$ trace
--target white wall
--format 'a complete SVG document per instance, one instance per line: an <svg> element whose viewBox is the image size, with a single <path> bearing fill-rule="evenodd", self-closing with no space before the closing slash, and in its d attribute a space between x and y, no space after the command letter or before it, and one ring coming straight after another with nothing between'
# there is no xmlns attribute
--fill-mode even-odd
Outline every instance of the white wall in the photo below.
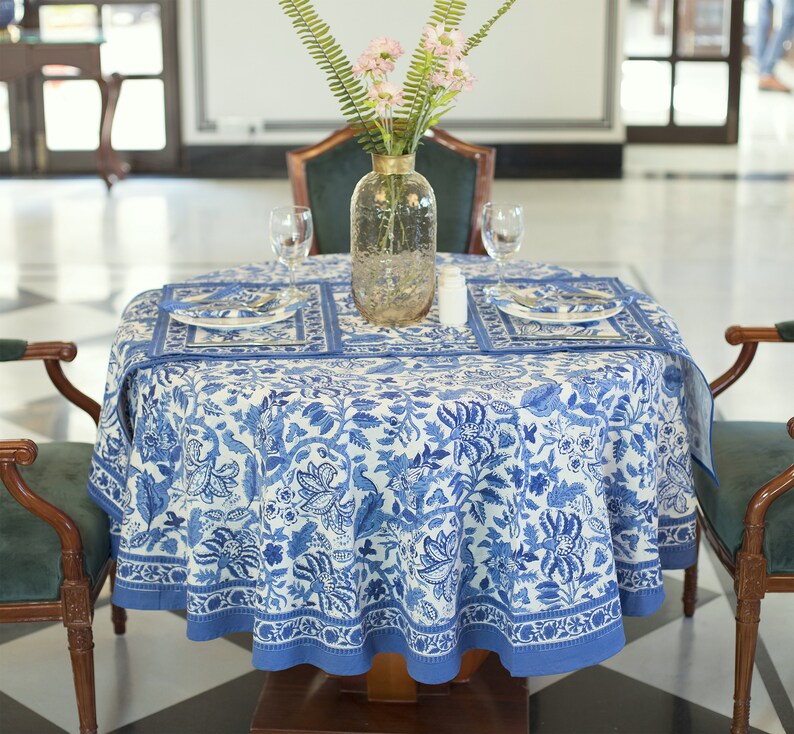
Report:
<svg viewBox="0 0 794 734"><path fill-rule="evenodd" d="M467 59L478 81L472 93L459 95L457 108L445 118L443 126L474 142L622 142L625 136L619 113L622 0L520 0L493 28L488 38ZM179 0L180 58L184 145L241 144L298 144L315 141L342 123L341 117L323 76L303 47L275 0ZM386 35L399 39L406 52L391 80L401 81L431 6L430 0L314 0L316 8L353 61L373 36ZM499 8L499 0L471 0L464 28L468 35Z"/></svg>

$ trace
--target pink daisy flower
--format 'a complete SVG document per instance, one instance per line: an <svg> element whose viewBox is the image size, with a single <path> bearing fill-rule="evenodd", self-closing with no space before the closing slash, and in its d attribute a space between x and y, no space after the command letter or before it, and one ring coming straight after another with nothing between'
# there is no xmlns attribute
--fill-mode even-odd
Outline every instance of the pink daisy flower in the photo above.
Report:
<svg viewBox="0 0 794 734"><path fill-rule="evenodd" d="M452 57L457 57L461 55L465 48L465 35L458 29L447 31L442 22L434 27L429 25L423 29L423 34L425 38L424 44L424 48L435 56L441 56L446 55Z"/></svg>
<svg viewBox="0 0 794 734"><path fill-rule="evenodd" d="M398 41L384 37L379 37L372 40L352 68L354 75L359 76L369 73L375 78L381 77L395 69L394 63L404 52Z"/></svg>
<svg viewBox="0 0 794 734"><path fill-rule="evenodd" d="M446 88L452 91L471 91L475 80L469 69L468 65L463 61L459 59L450 58L444 70L434 73L431 78L431 82L433 86Z"/></svg>
<svg viewBox="0 0 794 734"><path fill-rule="evenodd" d="M385 37L379 37L371 40L365 52L372 56L379 56L386 60L395 61L402 56L404 52L399 41Z"/></svg>
<svg viewBox="0 0 794 734"><path fill-rule="evenodd" d="M385 81L375 83L371 86L368 92L368 97L374 101L376 110L379 115L384 115L387 109L400 106L404 103L403 96L403 90L393 83Z"/></svg>

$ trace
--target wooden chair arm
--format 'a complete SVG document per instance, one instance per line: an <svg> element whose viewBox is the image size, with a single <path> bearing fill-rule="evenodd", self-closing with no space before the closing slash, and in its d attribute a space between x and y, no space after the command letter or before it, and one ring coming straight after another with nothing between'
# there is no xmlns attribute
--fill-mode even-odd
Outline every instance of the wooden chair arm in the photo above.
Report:
<svg viewBox="0 0 794 734"><path fill-rule="evenodd" d="M740 353L733 365L723 374L710 383L712 394L716 397L738 380L746 371L754 359L758 344L762 342L779 342L788 341L782 337L781 328L785 324L781 324L775 327L750 327L730 326L725 333L726 342L733 345L743 345Z"/></svg>
<svg viewBox="0 0 794 734"><path fill-rule="evenodd" d="M79 530L73 519L63 511L35 493L25 482L18 470L17 465L28 466L34 462L38 453L38 446L28 438L14 440L0 440L0 479L13 498L28 511L50 525L57 533L61 544L64 578L69 581L82 581L85 577L83 558L83 545Z"/></svg>
<svg viewBox="0 0 794 734"><path fill-rule="evenodd" d="M29 343L21 359L26 360L43 360L48 374L53 384L60 393L72 403L86 412L93 420L96 426L99 422L101 409L99 404L76 388L65 375L61 366L61 362L72 362L77 354L77 348L75 344L70 342L39 342L37 343Z"/></svg>

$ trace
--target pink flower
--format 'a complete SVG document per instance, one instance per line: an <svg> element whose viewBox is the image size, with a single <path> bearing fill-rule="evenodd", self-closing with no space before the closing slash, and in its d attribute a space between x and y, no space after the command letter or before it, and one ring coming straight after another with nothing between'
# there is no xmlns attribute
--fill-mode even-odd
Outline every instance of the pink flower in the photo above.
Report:
<svg viewBox="0 0 794 734"><path fill-rule="evenodd" d="M377 82L371 86L368 92L368 97L374 101L376 110L379 115L384 115L387 109L399 106L403 104L403 90L395 84L386 81Z"/></svg>
<svg viewBox="0 0 794 734"><path fill-rule="evenodd" d="M370 72L374 78L379 78L394 70L394 63L404 52L398 41L384 37L379 37L372 40L352 68L354 75L361 76Z"/></svg>
<svg viewBox="0 0 794 734"><path fill-rule="evenodd" d="M432 85L436 87L442 87L454 91L471 91L475 78L471 73L467 64L463 61L459 59L450 58L444 70L434 73L431 78Z"/></svg>
<svg viewBox="0 0 794 734"><path fill-rule="evenodd" d="M451 57L459 57L465 49L465 35L458 29L447 31L442 23L440 23L434 27L429 25L424 27L423 32L425 39L424 44L424 48L435 56L440 56L447 55Z"/></svg>
<svg viewBox="0 0 794 734"><path fill-rule="evenodd" d="M399 41L385 37L379 37L372 40L369 44L365 53L374 56L378 56L391 61L395 61L402 56L404 52Z"/></svg>
<svg viewBox="0 0 794 734"><path fill-rule="evenodd" d="M375 63L375 60L363 53L352 67L352 71L355 76L361 76L368 72L372 72L374 76L380 73Z"/></svg>

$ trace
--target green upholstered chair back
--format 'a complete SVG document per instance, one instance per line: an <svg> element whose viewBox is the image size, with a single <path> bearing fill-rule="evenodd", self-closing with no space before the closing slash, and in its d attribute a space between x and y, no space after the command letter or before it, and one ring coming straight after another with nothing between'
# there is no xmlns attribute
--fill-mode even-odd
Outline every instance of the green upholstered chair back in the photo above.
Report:
<svg viewBox="0 0 794 734"><path fill-rule="evenodd" d="M479 213L483 203L489 200L495 159L495 149L464 143L441 131L435 129L427 135L417 152L416 170L428 179L436 195L438 216L437 249L444 252L483 252L479 234ZM355 140L349 128L343 128L321 143L288 153L288 165L295 203L312 208L315 231L315 244L311 254L350 252L350 201L357 182L372 169L371 158Z"/></svg>

